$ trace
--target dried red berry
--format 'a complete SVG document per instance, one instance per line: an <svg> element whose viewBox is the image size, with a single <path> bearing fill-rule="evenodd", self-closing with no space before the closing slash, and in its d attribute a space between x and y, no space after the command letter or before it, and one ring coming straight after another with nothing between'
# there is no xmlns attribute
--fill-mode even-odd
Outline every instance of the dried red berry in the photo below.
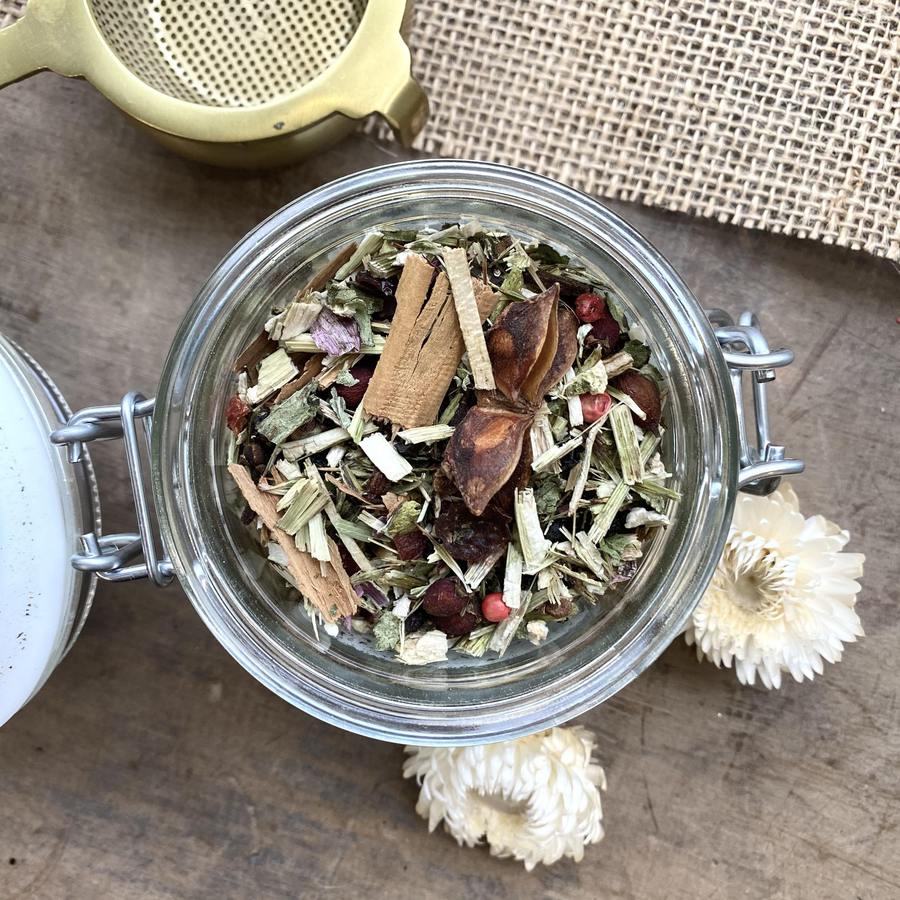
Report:
<svg viewBox="0 0 900 900"><path fill-rule="evenodd" d="M402 534L394 536L393 541L394 546L400 559L406 561L417 559L421 559L425 557L430 547L430 541L420 530L416 529L406 534Z"/></svg>
<svg viewBox="0 0 900 900"><path fill-rule="evenodd" d="M451 637L461 636L469 634L476 626L478 619L475 613L470 610L466 610L455 615L438 618L434 620L435 627Z"/></svg>
<svg viewBox="0 0 900 900"><path fill-rule="evenodd" d="M481 608L483 617L490 622L498 622L502 621L508 617L510 613L510 608L503 602L503 594L499 592L494 592L486 595L482 602Z"/></svg>
<svg viewBox="0 0 900 900"><path fill-rule="evenodd" d="M391 482L387 478L380 470L376 470L369 479L364 490L363 495L368 503L379 504L382 496L390 491Z"/></svg>
<svg viewBox="0 0 900 900"><path fill-rule="evenodd" d="M452 500L442 500L440 513L434 522L435 533L446 549L453 557L471 563L477 563L490 556L492 552L506 547L510 539L509 529L506 523L495 519L477 518L471 514L462 501Z"/></svg>
<svg viewBox="0 0 900 900"><path fill-rule="evenodd" d="M595 322L603 316L607 309L605 299L601 296L591 293L583 293L576 298L575 303L575 313L579 320L584 323L591 323Z"/></svg>
<svg viewBox="0 0 900 900"><path fill-rule="evenodd" d="M349 372L358 382L353 385L337 385L336 388L337 393L344 401L348 407L355 408L363 398L373 373L372 369L364 365L358 365L351 368Z"/></svg>
<svg viewBox="0 0 900 900"><path fill-rule="evenodd" d="M636 414L632 414L635 423L644 428L655 430L659 424L661 415L661 395L656 383L651 379L633 370L629 370L616 377L612 382L614 387L626 394L638 405L645 414L645 419L641 419Z"/></svg>
<svg viewBox="0 0 900 900"><path fill-rule="evenodd" d="M592 324L591 336L593 342L602 347L606 353L613 353L618 351L624 343L624 338L618 324L608 309Z"/></svg>
<svg viewBox="0 0 900 900"><path fill-rule="evenodd" d="M243 431L246 426L250 415L251 407L241 399L238 395L234 395L229 399L226 410L226 419L227 427L236 435Z"/></svg>
<svg viewBox="0 0 900 900"><path fill-rule="evenodd" d="M564 619L571 615L574 609L574 605L571 599L565 597L561 597L559 603L554 603L546 602L543 606L543 612L548 616L555 619Z"/></svg>
<svg viewBox="0 0 900 900"><path fill-rule="evenodd" d="M423 596L422 609L428 614L437 618L457 615L461 613L468 599L457 592L457 581L452 578L443 578L430 585Z"/></svg>
<svg viewBox="0 0 900 900"><path fill-rule="evenodd" d="M582 410L584 421L589 424L597 421L607 414L614 404L612 397L605 393L598 393L596 394L585 394L580 396Z"/></svg>

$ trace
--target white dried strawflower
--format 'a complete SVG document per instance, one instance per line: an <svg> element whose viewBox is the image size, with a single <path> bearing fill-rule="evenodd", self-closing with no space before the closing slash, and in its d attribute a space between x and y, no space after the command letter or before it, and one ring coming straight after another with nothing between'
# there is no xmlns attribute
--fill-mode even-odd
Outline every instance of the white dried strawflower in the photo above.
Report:
<svg viewBox="0 0 900 900"><path fill-rule="evenodd" d="M591 759L595 743L593 734L583 727L555 728L520 739L487 745L455 748L405 748L410 755L404 766L404 777L416 777L421 787L416 809L433 831L441 821L461 845L473 846L486 839L492 855L519 859L530 872L539 862L549 866L566 856L580 862L586 845L600 841L603 836L600 789L606 789L604 770Z"/></svg>
<svg viewBox="0 0 900 900"><path fill-rule="evenodd" d="M864 560L863 554L841 552L849 540L849 534L821 516L803 518L793 488L785 485L767 498L740 494L725 549L708 590L689 621L685 634L688 643L696 646L699 659L705 656L717 665L734 666L740 683L753 684L757 674L767 688L780 688L782 672L789 672L797 682L823 672L823 661L839 662L844 644L864 634L855 606Z"/></svg>

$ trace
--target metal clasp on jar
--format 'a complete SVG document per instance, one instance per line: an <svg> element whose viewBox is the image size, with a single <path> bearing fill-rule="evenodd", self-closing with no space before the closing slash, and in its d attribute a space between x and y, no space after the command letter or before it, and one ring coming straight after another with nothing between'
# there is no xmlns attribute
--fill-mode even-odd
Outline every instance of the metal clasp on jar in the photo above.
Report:
<svg viewBox="0 0 900 900"><path fill-rule="evenodd" d="M802 460L785 457L785 446L773 443L770 437L766 388L775 377L774 369L789 365L794 359L794 353L787 349L771 350L759 327L757 316L752 312L744 312L736 325L728 313L720 309L707 310L707 316L715 327L715 334L730 372L739 426L740 458L739 489L764 496L776 490L782 476L801 473L806 466ZM749 437L744 404L744 373L751 373L755 442Z"/></svg>
<svg viewBox="0 0 900 900"><path fill-rule="evenodd" d="M174 578L174 572L170 560L158 550L152 510L144 484L143 457L138 431L143 433L145 452L149 455L154 399L148 399L135 391L125 395L118 405L89 407L72 414L66 425L50 433L52 443L68 446L69 462L76 463L83 457L85 442L123 438L126 459L134 500L138 532L103 535L95 531L81 536L83 552L72 555L72 565L78 570L97 574L101 578L111 581L123 581L149 577L157 586L165 586Z"/></svg>

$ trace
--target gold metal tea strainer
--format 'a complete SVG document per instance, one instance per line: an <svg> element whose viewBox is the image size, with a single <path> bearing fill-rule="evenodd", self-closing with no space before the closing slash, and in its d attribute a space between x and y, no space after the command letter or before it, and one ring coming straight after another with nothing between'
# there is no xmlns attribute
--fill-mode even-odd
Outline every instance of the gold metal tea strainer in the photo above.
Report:
<svg viewBox="0 0 900 900"><path fill-rule="evenodd" d="M165 145L188 157L220 165L245 166L271 165L296 160L326 147L353 129L355 122L373 113L380 114L407 145L422 127L427 115L427 97L410 73L410 55L401 33L411 0L150 0L29 0L22 20L0 31L0 88L46 68L68 76L83 76L123 111Z"/></svg>

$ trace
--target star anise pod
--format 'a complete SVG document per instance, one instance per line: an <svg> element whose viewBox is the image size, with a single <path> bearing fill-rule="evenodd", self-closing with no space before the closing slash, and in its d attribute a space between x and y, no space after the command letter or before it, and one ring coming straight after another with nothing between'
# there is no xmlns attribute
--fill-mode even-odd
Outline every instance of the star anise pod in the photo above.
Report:
<svg viewBox="0 0 900 900"><path fill-rule="evenodd" d="M488 333L486 342L498 391L480 393L476 407L471 408L448 443L442 467L456 484L469 510L478 517L517 469L521 456L524 438L545 395L572 365L577 352L577 321L569 309L559 305L559 287L555 284L541 294L529 300L512 302L503 312Z"/></svg>

